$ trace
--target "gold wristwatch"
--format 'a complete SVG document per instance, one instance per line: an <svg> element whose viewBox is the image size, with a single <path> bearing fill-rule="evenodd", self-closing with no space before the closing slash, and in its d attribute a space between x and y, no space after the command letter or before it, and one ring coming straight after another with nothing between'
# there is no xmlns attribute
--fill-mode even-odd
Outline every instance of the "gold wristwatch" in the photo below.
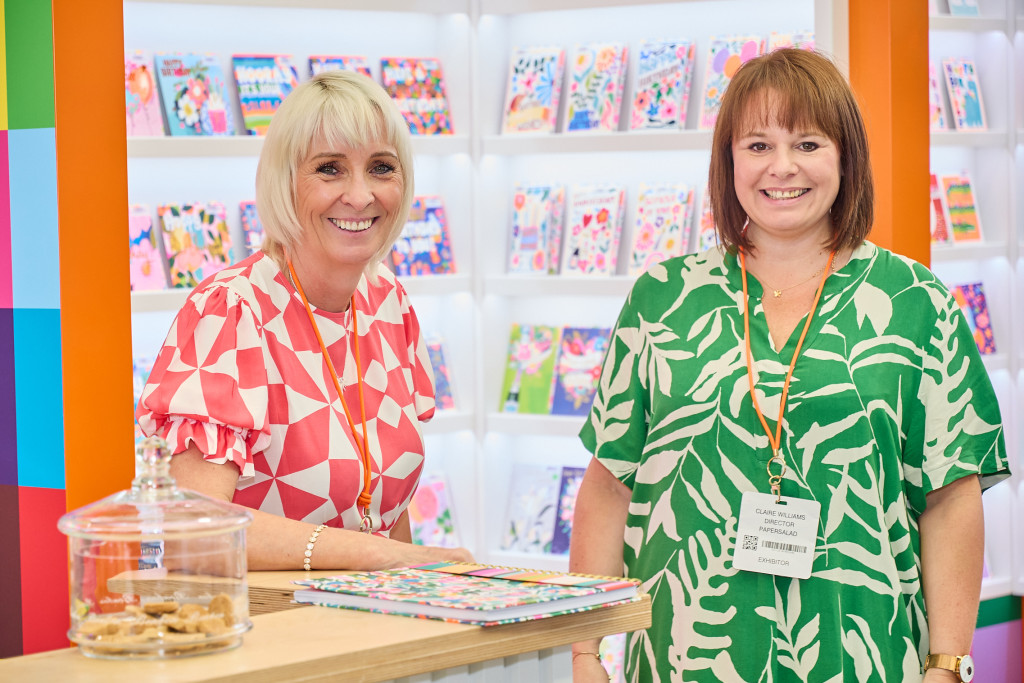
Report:
<svg viewBox="0 0 1024 683"><path fill-rule="evenodd" d="M943 654L928 654L925 661L924 667L925 671L931 668L935 668L949 670L955 673L960 681L964 683L969 683L974 679L975 671L975 667L973 659L969 654L960 656Z"/></svg>

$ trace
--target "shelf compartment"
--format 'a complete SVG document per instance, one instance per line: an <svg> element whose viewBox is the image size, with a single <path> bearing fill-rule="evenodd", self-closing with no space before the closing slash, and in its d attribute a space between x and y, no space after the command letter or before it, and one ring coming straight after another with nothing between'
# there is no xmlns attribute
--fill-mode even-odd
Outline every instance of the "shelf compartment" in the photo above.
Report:
<svg viewBox="0 0 1024 683"><path fill-rule="evenodd" d="M601 277L549 275L506 275L489 277L485 281L485 291L486 295L527 297L536 296L612 296L625 299L637 278L630 276L617 276Z"/></svg>
<svg viewBox="0 0 1024 683"><path fill-rule="evenodd" d="M234 136L142 137L128 137L127 142L127 153L129 158L153 158L176 157L188 158L231 157L255 157L259 155L263 144L263 137L235 135ZM467 135L416 136L412 135L413 154L435 156L470 153L470 143Z"/></svg>
<svg viewBox="0 0 1024 683"><path fill-rule="evenodd" d="M959 131L931 132L930 137L930 145L935 146L958 147L1006 147L1009 143L1009 132L1005 130L990 130L988 131Z"/></svg>
<svg viewBox="0 0 1024 683"><path fill-rule="evenodd" d="M497 155L602 153L620 152L683 151L694 150L705 151L711 148L712 130L677 130L670 132L627 131L595 133L516 134L488 136L483 139L483 153Z"/></svg>
<svg viewBox="0 0 1024 683"><path fill-rule="evenodd" d="M585 418L581 416L565 416L512 414L492 413L487 416L487 432L514 434L525 434L547 436L577 437L583 425Z"/></svg>

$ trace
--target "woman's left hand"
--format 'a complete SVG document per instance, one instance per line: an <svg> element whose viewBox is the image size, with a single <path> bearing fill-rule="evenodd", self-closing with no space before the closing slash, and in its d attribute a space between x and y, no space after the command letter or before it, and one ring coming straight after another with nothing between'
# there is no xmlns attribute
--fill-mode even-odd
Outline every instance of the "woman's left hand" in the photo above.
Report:
<svg viewBox="0 0 1024 683"><path fill-rule="evenodd" d="M959 679L955 673L949 670L932 668L926 671L922 683L945 683L947 682L958 683Z"/></svg>

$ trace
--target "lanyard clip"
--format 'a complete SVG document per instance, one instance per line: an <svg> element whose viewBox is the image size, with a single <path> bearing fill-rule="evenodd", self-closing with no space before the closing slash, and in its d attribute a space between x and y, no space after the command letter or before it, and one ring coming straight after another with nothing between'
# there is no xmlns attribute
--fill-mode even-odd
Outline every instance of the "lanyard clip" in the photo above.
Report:
<svg viewBox="0 0 1024 683"><path fill-rule="evenodd" d="M776 503L779 503L781 499L781 482L787 470L786 464L784 459L780 454L779 449L775 449L773 453L773 457L769 460L766 467L769 478L769 483L771 488L772 494L776 496ZM772 473L772 463L778 463L779 467L778 475Z"/></svg>
<svg viewBox="0 0 1024 683"><path fill-rule="evenodd" d="M360 522L360 531L364 533L368 534L372 533L373 522L367 509L363 515Z"/></svg>

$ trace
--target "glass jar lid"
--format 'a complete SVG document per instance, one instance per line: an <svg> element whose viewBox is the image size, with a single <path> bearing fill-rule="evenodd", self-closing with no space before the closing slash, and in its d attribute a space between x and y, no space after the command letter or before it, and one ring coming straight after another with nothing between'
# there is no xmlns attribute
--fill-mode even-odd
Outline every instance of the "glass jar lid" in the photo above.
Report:
<svg viewBox="0 0 1024 683"><path fill-rule="evenodd" d="M64 534L74 537L125 541L196 537L224 533L243 528L252 523L252 512L241 506L218 500L191 490L179 489L169 473L171 455L166 442L158 437L148 437L137 446L137 473L130 488L63 515L57 525Z"/></svg>

